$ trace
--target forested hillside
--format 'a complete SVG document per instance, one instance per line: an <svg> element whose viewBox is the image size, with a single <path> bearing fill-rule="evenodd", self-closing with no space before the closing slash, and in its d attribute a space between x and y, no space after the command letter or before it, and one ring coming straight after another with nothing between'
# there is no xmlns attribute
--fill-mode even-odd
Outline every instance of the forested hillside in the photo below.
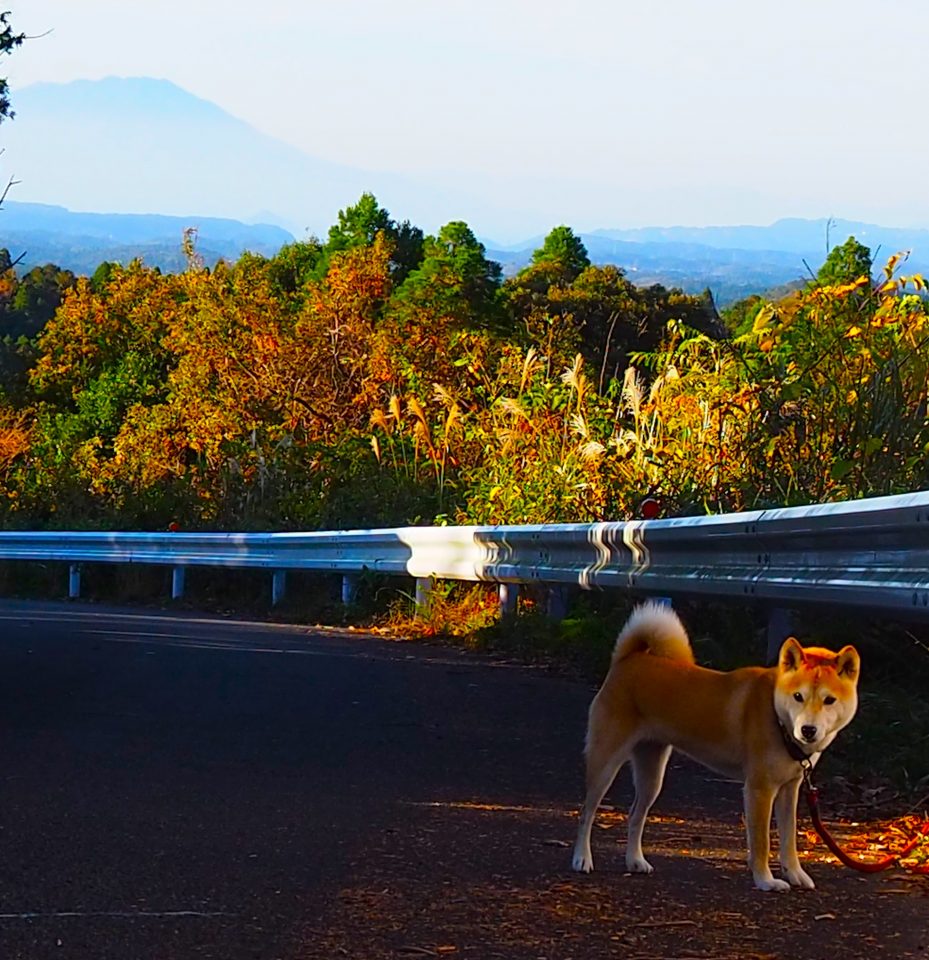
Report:
<svg viewBox="0 0 929 960"><path fill-rule="evenodd" d="M552 230L527 267L507 280L464 222L450 222L433 237L393 217L370 194L340 213L325 242L293 243L271 258L250 254L207 270L188 237L185 271L165 274L142 264L103 264L88 278L47 267L20 276L8 258L0 266L3 393L0 408L0 492L5 526L161 529L173 521L188 529L311 529L442 522L506 523L619 519L635 514L644 495L657 496L666 514L712 512L894 492L926 486L926 317L921 278L896 276L893 260L875 286L868 251L852 239L832 251L816 282L774 304L754 296L719 316L710 300L659 287L636 288L617 267L592 266L580 238L565 225Z"/></svg>

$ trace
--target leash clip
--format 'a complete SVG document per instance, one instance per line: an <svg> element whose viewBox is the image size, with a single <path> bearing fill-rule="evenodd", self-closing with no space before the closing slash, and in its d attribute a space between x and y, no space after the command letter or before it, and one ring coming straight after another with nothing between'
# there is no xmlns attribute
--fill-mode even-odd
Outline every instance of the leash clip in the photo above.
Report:
<svg viewBox="0 0 929 960"><path fill-rule="evenodd" d="M800 762L803 772L803 780L808 790L815 790L812 783L813 765L809 757L804 757Z"/></svg>

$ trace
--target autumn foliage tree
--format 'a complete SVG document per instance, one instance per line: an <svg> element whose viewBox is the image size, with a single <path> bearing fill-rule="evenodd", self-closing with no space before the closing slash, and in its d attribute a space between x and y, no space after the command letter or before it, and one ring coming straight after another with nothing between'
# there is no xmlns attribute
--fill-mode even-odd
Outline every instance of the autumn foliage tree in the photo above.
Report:
<svg viewBox="0 0 929 960"><path fill-rule="evenodd" d="M720 326L710 300L659 287L637 288L617 266L592 265L580 239L566 226L554 228L526 268L506 280L467 225L456 220L420 241L367 195L341 213L326 242L303 240L269 258L250 254L208 270L192 254L183 273L165 274L140 264L108 264L74 283L51 267L20 278L9 263L0 275L0 314L13 308L19 290L51 291L60 301L38 335L24 337L28 378L0 404L0 488L11 524L163 528L168 522L222 529L339 528L448 520L490 523L614 519L629 515L644 490L656 493L673 513L715 511L907 489L926 482L926 315L921 277L899 277L892 262L881 280L825 271L819 281L773 303L759 296L728 332ZM861 252L844 245L835 263L857 273ZM38 296L28 309L46 309Z"/></svg>
<svg viewBox="0 0 929 960"><path fill-rule="evenodd" d="M714 318L700 299L658 286L644 289L634 286L618 266L592 266L582 241L566 226L553 229L532 257L532 263L506 282L505 292L516 320L525 332L528 343L540 345L549 376L568 365L580 352L594 373L596 388L602 392L610 382L621 378L631 351L655 349L666 335L668 321L678 320L700 330L717 332Z"/></svg>

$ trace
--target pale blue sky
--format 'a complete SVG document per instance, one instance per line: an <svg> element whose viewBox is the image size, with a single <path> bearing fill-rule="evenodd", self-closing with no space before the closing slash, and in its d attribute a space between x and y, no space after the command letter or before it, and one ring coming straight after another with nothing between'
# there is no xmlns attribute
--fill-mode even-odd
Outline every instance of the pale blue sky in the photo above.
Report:
<svg viewBox="0 0 929 960"><path fill-rule="evenodd" d="M15 29L50 35L31 41L0 65L15 88L34 82L139 75L166 78L268 133L318 157L369 168L422 174L494 197L509 196L525 221L510 225L518 235L537 211L540 228L564 221L579 229L663 224L766 223L783 216L838 216L898 226L929 226L929 195L924 182L929 129L924 121L929 4L919 0L643 0L576 0L572 4L535 0L303 0L225 0L9 0Z"/></svg>

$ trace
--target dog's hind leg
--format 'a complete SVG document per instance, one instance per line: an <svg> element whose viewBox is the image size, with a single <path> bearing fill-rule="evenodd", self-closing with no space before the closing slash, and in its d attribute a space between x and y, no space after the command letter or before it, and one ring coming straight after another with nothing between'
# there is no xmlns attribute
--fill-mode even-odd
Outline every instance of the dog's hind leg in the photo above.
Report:
<svg viewBox="0 0 929 960"><path fill-rule="evenodd" d="M642 849L642 836L648 813L661 791L667 764L672 751L671 747L663 744L648 742L641 742L632 750L632 765L635 795L628 822L628 833L626 855L626 868L632 873L651 873L653 868L644 857Z"/></svg>
<svg viewBox="0 0 929 960"><path fill-rule="evenodd" d="M626 736L621 732L609 729L607 724L598 725L596 721L596 706L592 710L586 750L586 797L580 814L577 836L573 853L572 868L579 872L590 872L593 868L593 862L590 841L591 832L596 813L600 803L624 763L630 756L630 745Z"/></svg>

